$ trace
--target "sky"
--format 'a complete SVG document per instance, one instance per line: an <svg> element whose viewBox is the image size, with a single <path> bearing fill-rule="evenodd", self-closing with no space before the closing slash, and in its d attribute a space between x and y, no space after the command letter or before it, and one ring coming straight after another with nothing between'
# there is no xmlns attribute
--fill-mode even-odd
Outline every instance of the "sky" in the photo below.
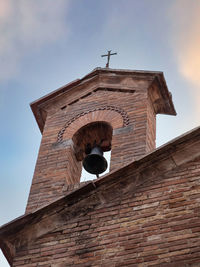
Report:
<svg viewBox="0 0 200 267"><path fill-rule="evenodd" d="M157 115L157 147L186 132L199 125L200 109L200 0L170 0L166 1L156 0L41 0L0 0L0 141L0 225L5 223L23 214L26 205L41 138L41 134L31 111L29 103L75 79L83 77L97 67L105 67L106 59L100 56L110 50L119 53L111 58L110 67L122 69L163 71L169 90L172 94L177 116ZM5 267L9 266L0 252L0 266Z"/></svg>

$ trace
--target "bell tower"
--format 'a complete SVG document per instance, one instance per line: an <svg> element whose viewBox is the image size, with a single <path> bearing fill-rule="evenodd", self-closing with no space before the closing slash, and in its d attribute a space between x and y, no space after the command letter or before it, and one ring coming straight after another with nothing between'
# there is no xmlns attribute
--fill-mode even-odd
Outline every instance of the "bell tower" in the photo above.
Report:
<svg viewBox="0 0 200 267"><path fill-rule="evenodd" d="M80 185L80 181L82 166L86 158L96 146L100 149L100 153L111 150L111 156L110 171L120 168L132 161L137 159L155 149L156 129L156 114L162 114L175 115L176 113L162 72L139 71L102 68L97 68L81 79L76 80L41 98L30 104L39 127L42 134L42 138L29 197L26 212L31 212L47 204L64 195L70 190Z"/></svg>

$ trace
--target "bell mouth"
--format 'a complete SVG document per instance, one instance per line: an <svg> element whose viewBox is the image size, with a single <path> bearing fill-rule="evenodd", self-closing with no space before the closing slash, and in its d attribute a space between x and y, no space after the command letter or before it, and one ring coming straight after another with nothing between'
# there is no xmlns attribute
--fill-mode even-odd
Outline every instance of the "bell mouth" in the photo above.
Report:
<svg viewBox="0 0 200 267"><path fill-rule="evenodd" d="M96 174L97 175L102 173L107 169L107 165L108 165L106 160L103 156L103 152L102 152L101 148L98 147L94 147L91 153L92 154L87 155L84 160L83 162L83 166L86 171L92 174Z"/></svg>
<svg viewBox="0 0 200 267"><path fill-rule="evenodd" d="M83 162L83 166L87 172L88 172L92 174L100 174L104 172L107 168L107 163L106 159L102 156L97 155L93 154L94 155L89 155L85 158Z"/></svg>

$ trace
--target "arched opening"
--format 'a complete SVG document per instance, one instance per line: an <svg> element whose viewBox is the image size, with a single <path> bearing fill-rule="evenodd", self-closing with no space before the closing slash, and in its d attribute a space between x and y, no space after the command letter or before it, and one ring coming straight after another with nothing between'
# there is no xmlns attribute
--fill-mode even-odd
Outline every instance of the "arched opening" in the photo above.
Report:
<svg viewBox="0 0 200 267"><path fill-rule="evenodd" d="M94 147L98 148L104 153L103 157L107 157L106 158L108 165L108 166L105 172L101 173L101 175L103 175L107 172L109 172L110 162L112 136L113 130L112 126L108 123L104 121L96 121L98 122L93 122L86 125L82 127L74 134L72 139L73 141L75 154L78 161L84 161L89 154L91 156ZM87 172L82 168L81 182L82 181L90 180L96 178L96 175L91 175L91 174Z"/></svg>

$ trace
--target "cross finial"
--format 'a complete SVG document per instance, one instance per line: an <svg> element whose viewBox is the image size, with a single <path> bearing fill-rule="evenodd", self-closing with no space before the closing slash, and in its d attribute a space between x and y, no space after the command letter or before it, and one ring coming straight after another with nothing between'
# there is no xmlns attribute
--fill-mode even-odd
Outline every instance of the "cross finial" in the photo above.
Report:
<svg viewBox="0 0 200 267"><path fill-rule="evenodd" d="M109 68L110 56L113 55L117 55L117 53L111 53L112 50L108 50L108 54L102 55L100 56L103 57L107 57L107 61L106 68Z"/></svg>

